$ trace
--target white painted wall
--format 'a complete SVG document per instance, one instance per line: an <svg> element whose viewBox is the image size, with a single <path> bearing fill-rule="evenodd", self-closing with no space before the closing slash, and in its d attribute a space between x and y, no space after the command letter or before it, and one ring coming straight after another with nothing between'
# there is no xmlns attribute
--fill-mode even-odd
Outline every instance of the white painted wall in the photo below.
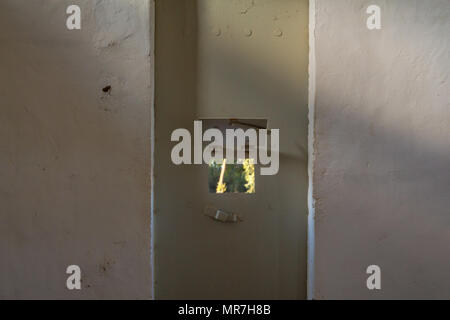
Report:
<svg viewBox="0 0 450 320"><path fill-rule="evenodd" d="M89 0L3 0L0 5L0 248L0 298L151 298L150 215L150 136L152 88L152 47L150 43L149 1ZM314 197L316 204L316 237L315 298L450 298L449 261L446 256L449 239L449 130L450 4L445 0L422 1L418 0L316 0L315 57L317 61L315 104L315 132ZM162 93L167 100L183 105L195 102L196 97L173 92L196 92L195 78L196 43L189 43L191 34L197 11L186 2L173 13L184 20L162 21L173 41L167 47L170 72L159 75L162 83L170 83ZM65 270L68 264L79 264L83 272L83 291L69 292L65 287ZM75 3L82 7L82 30L68 32L65 27L65 7ZM366 288L366 266L377 263L382 269L382 291L370 293ZM376 3L382 7L382 31L366 30L366 7ZM174 116L173 127L189 125L196 116L194 108L182 111L186 121ZM297 280L299 291L285 282L289 297L301 293L303 268ZM191 212L194 206L187 196L180 208ZM173 52L177 41L184 41L186 52ZM198 277L216 278L199 268ZM100 91L105 85L112 85L111 95ZM176 296L166 289L160 296ZM189 278L176 278L189 286ZM276 290L261 293L274 297ZM170 264L176 272L183 265ZM178 72L177 82L170 74ZM199 110L208 111L204 103ZM169 277L171 269L162 271ZM187 285L184 293L192 292Z"/></svg>
<svg viewBox="0 0 450 320"><path fill-rule="evenodd" d="M61 299L84 298L151 298L150 237L150 155L151 65L152 49L150 45L149 1L135 0L126 1L116 0L1 0L0 5L0 287L0 298L57 298ZM79 264L83 274L83 290L75 292L66 290L66 267L71 264ZM66 9L69 4L79 4L82 10L82 31L68 31L66 27ZM103 93L101 89L107 85L113 86L110 94Z"/></svg>
<svg viewBox="0 0 450 320"><path fill-rule="evenodd" d="M448 250L450 239L450 169L450 83L447 78L450 73L450 2L446 0L423 1L419 0L317 0L315 40L317 64L316 72L315 135L314 196L316 203L316 254L315 299L354 298L450 298L450 287ZM382 290L374 292L366 289L366 267L372 264L380 265L382 272ZM370 32L366 27L366 8L372 4L378 4L382 10L382 30Z"/></svg>

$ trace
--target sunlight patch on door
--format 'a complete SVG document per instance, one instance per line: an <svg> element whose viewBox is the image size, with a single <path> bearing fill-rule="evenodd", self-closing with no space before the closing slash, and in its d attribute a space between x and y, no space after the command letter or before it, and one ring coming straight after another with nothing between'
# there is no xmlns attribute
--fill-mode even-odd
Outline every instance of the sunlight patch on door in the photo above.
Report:
<svg viewBox="0 0 450 320"><path fill-rule="evenodd" d="M255 180L255 165L256 161L252 158L249 152L250 149L257 149L257 141L251 141L247 140L245 143L245 159L241 158L237 161L231 163L225 159L218 159L214 160L209 164L208 171L208 185L210 193L223 194L243 193L252 194L256 193ZM245 131L249 129L256 130L267 128L267 119L249 119L227 118L225 119L202 119L204 129L209 129L211 128L220 130L224 137L226 137L226 129L241 129ZM236 152L234 159L238 157ZM224 154L228 151L229 150L224 150ZM224 144L227 144L225 139Z"/></svg>
<svg viewBox="0 0 450 320"><path fill-rule="evenodd" d="M228 164L225 158L222 162L213 161L209 164L208 173L209 192L212 193L222 194L227 193L240 193L255 194L255 167L252 159L244 159L241 164Z"/></svg>

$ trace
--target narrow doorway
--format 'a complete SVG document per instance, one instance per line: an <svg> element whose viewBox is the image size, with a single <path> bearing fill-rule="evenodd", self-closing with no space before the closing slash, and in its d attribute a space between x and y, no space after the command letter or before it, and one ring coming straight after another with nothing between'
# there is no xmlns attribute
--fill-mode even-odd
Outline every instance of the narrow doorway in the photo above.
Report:
<svg viewBox="0 0 450 320"><path fill-rule="evenodd" d="M309 9L307 0L254 0L243 1L203 0L156 0L155 57L154 250L155 268L155 299L306 299L307 290L308 96L308 21ZM242 189L243 192L211 192L209 164L175 165L170 156L175 143L171 141L171 135L175 129L184 128L193 132L194 122L203 119L266 121L266 130L279 129L279 169L276 175L260 175L259 167L255 165L254 192L249 193L239 183L233 190ZM232 218L219 218L221 212Z"/></svg>

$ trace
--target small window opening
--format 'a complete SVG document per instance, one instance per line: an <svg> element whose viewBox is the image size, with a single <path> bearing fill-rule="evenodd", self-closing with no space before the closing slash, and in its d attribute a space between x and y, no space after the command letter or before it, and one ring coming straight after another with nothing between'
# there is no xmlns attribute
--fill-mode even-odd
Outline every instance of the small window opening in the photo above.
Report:
<svg viewBox="0 0 450 320"><path fill-rule="evenodd" d="M241 193L252 194L256 193L255 178L255 166L256 162L249 153L250 149L257 150L257 141L245 141L245 159L240 159L236 162L230 163L227 159L211 161L208 168L208 182L209 192L218 194L233 193ZM204 130L211 128L217 129L221 131L225 139L223 144L226 144L226 130L229 129L255 130L256 131L267 128L267 119L202 119ZM225 155L226 150L223 151Z"/></svg>
<svg viewBox="0 0 450 320"><path fill-rule="evenodd" d="M228 164L226 158L220 162L212 161L209 165L208 171L209 189L210 193L215 193L219 194L228 193L242 193L253 194L256 192L255 187L255 168L253 159L246 159L237 164Z"/></svg>

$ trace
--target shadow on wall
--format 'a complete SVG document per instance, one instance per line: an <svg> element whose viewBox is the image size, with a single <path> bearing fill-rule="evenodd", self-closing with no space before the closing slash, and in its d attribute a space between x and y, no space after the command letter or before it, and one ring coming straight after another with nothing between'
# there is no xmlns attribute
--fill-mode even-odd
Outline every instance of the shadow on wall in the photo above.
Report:
<svg viewBox="0 0 450 320"><path fill-rule="evenodd" d="M190 288L190 281L184 277L182 271L188 267L179 264L175 258L179 255L165 250L176 248L177 252L189 252L193 249L186 242L180 241L178 234L185 230L194 230L193 220L189 218L183 226L161 217L164 212L185 212L181 207L187 203L194 207L192 199L196 199L196 188L191 188L180 190L178 179L197 181L197 172L194 166L185 166L182 176L173 177L172 173L174 168L170 156L172 147L170 143L172 131L178 128L191 128L196 117L195 110L197 103L197 17L197 1L164 0L156 2L155 25L155 147L154 181L155 247L155 293L157 299L168 296L172 298L175 294L175 286L169 285L163 287L159 284L166 279L171 279L182 288ZM171 237L165 237L163 242L158 240L168 233Z"/></svg>
<svg viewBox="0 0 450 320"><path fill-rule="evenodd" d="M420 1L383 2L384 27L381 31L369 33L363 28L354 28L361 23L358 17L365 17L360 5L349 1L342 7L332 0L319 5L317 38L316 153L314 184L316 204L316 298L450 298L449 262L446 254L450 237L450 199L448 195L450 188L450 153L448 145L450 137L449 91L448 73L450 69L448 54L450 23L441 17L450 16L450 9L447 1L436 1L437 6L432 9ZM381 266L383 277L382 291L376 293L367 291L365 268L373 263ZM336 19L328 19L323 10L334 11ZM340 50L342 43L350 43L353 47ZM339 35L335 35L333 30L339 30ZM320 24L326 18L327 24Z"/></svg>

